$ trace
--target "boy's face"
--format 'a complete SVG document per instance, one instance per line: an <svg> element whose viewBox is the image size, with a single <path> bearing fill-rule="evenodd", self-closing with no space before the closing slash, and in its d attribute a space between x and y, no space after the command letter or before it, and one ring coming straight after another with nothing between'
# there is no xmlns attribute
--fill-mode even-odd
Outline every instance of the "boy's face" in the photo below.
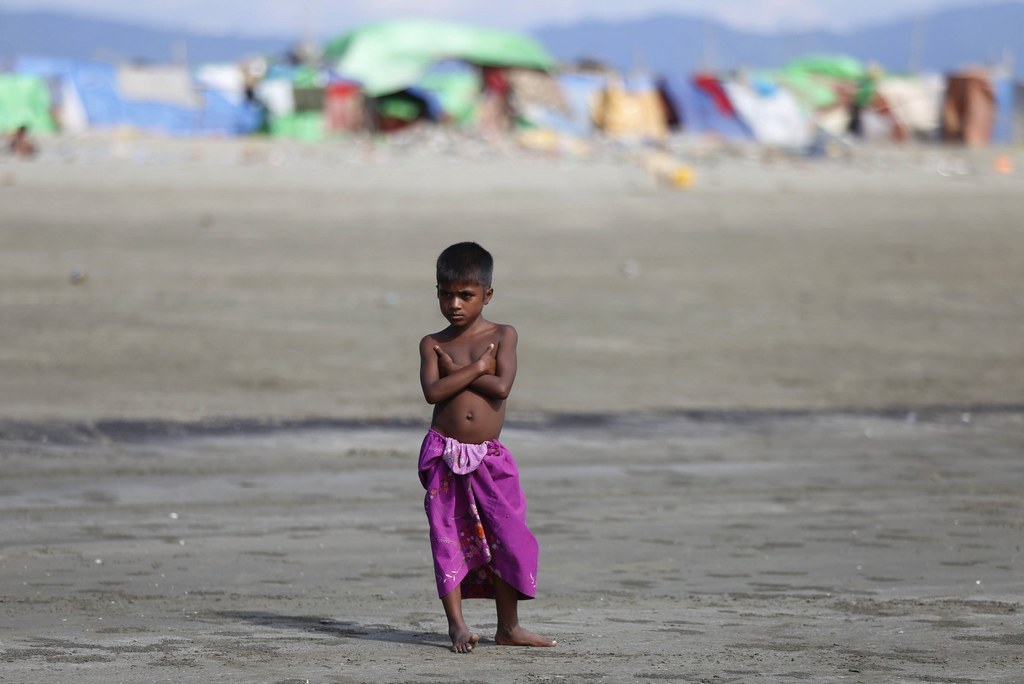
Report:
<svg viewBox="0 0 1024 684"><path fill-rule="evenodd" d="M484 288L481 284L471 281L457 281L446 283L438 283L437 292L440 310L445 319L454 327L460 328L467 326L476 320L481 314L484 306L489 302L493 292L492 288Z"/></svg>

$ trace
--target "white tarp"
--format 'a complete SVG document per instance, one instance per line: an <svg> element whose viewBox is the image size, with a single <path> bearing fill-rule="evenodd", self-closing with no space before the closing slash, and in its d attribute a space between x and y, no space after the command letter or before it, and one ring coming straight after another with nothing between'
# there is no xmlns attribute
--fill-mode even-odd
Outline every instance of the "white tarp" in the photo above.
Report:
<svg viewBox="0 0 1024 684"><path fill-rule="evenodd" d="M914 77L886 77L877 84L877 92L883 97L894 117L909 133L925 136L932 136L938 133L940 125L940 114L945 87L944 78L937 73Z"/></svg>
<svg viewBox="0 0 1024 684"><path fill-rule="evenodd" d="M267 109L272 116L277 117L288 116L295 113L295 104L294 89L291 80L279 78L261 80L255 87L255 94L257 98Z"/></svg>
<svg viewBox="0 0 1024 684"><path fill-rule="evenodd" d="M191 76L186 68L175 66L144 66L124 65L117 68L117 87L119 95L126 100L174 105L187 108L198 108L202 106L202 100L193 86Z"/></svg>
<svg viewBox="0 0 1024 684"><path fill-rule="evenodd" d="M734 109L753 132L756 140L764 144L791 149L800 149L808 147L813 139L813 125L809 118L802 112L796 99L790 92L782 88L778 88L766 93L760 92L746 83L736 82L723 82L724 89Z"/></svg>
<svg viewBox="0 0 1024 684"><path fill-rule="evenodd" d="M236 64L207 64L198 68L195 74L196 82L206 88L217 91L223 95L230 103L237 106L243 104L245 97L245 76L241 68Z"/></svg>
<svg viewBox="0 0 1024 684"><path fill-rule="evenodd" d="M59 118L60 128L63 133L74 135L85 132L88 128L88 119L85 108L80 97L77 89L70 79L62 79L60 94L60 103Z"/></svg>

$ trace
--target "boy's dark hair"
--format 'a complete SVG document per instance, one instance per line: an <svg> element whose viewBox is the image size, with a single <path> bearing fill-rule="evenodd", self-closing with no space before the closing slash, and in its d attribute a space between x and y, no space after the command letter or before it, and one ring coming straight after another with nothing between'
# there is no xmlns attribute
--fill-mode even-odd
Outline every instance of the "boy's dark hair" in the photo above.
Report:
<svg viewBox="0 0 1024 684"><path fill-rule="evenodd" d="M474 282L485 288L490 288L493 274L493 258L489 252L475 242L461 242L450 246L443 251L437 259L436 270L436 279L438 284L445 284L462 281L467 282Z"/></svg>

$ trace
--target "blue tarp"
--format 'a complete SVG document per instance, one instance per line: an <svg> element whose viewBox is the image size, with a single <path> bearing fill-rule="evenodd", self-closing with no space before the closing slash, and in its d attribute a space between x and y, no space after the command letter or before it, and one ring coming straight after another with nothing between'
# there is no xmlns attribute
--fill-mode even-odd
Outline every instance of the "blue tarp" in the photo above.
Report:
<svg viewBox="0 0 1024 684"><path fill-rule="evenodd" d="M258 104L250 102L238 104L231 102L225 94L216 90L206 89L202 91L203 101L203 107L199 113L198 128L195 133L202 134L214 133L224 135L247 135L257 132L263 125L264 111Z"/></svg>
<svg viewBox="0 0 1024 684"><path fill-rule="evenodd" d="M700 135L716 135L732 140L754 140L754 135L749 126L735 113L723 112L709 93L697 87L692 78L684 75L668 77L666 85L667 96L672 100L681 121L681 128L686 133Z"/></svg>
<svg viewBox="0 0 1024 684"><path fill-rule="evenodd" d="M594 132L593 107L598 95L607 88L608 82L607 76L595 73L570 73L557 76L557 80L571 111L571 119L565 120L559 115L561 127L548 124L554 129L580 136L587 136Z"/></svg>
<svg viewBox="0 0 1024 684"><path fill-rule="evenodd" d="M1008 144L1013 142L1013 125L1015 109L1014 102L1014 84L1012 76L1008 74L994 77L992 81L995 98L995 120L992 135L991 142L997 144Z"/></svg>
<svg viewBox="0 0 1024 684"><path fill-rule="evenodd" d="M93 128L109 128L128 127L143 131L176 135L235 135L251 133L259 128L261 121L261 111L252 103L232 104L220 93L210 90L200 90L202 105L194 108L171 104L125 100L118 91L116 66L102 62L23 57L15 60L11 70L17 73L36 75L50 81L51 87L66 80L73 85L81 101L89 126Z"/></svg>

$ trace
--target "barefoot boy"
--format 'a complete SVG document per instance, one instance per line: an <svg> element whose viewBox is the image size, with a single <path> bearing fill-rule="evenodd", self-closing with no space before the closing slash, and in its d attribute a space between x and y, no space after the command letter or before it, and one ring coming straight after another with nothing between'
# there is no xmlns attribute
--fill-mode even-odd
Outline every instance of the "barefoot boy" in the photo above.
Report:
<svg viewBox="0 0 1024 684"><path fill-rule="evenodd" d="M512 326L492 323L482 317L483 308L491 299L492 256L476 243L464 242L447 247L437 260L437 294L441 313L450 324L443 331L425 336L420 343L420 379L425 398L434 407L432 423L422 447L418 467L420 479L426 491L425 502L438 591L447 617L453 652L471 652L480 638L466 626L462 612L462 598L494 598L497 612L497 645L553 646L557 643L527 631L518 625L517 601L535 597L538 545L526 524L526 508L515 461L498 439L503 425L505 404L515 378L517 333Z"/></svg>

